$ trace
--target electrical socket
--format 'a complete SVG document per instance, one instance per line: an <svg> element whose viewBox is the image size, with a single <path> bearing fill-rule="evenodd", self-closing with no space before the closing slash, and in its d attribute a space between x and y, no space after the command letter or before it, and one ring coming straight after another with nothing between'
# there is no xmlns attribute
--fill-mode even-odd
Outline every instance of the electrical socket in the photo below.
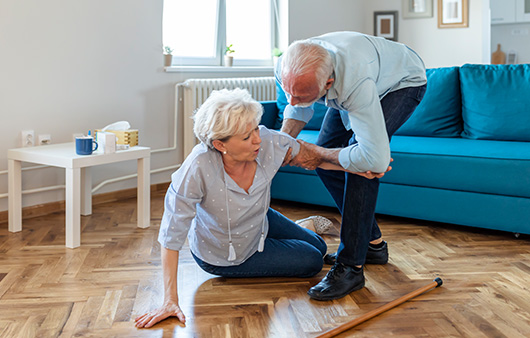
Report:
<svg viewBox="0 0 530 338"><path fill-rule="evenodd" d="M39 135L38 136L38 145L47 145L51 144L51 135L49 134L41 134Z"/></svg>
<svg viewBox="0 0 530 338"><path fill-rule="evenodd" d="M34 130L23 130L21 133L21 143L22 147L31 147L35 145L35 139Z"/></svg>

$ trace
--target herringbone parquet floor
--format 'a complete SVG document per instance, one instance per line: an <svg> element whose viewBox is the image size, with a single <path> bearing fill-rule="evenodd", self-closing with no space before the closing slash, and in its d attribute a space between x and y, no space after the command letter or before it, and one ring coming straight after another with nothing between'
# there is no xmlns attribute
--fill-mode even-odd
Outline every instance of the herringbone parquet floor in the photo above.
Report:
<svg viewBox="0 0 530 338"><path fill-rule="evenodd" d="M345 333L339 337L530 337L530 295L528 288L530 265L530 243L528 238L515 239L513 235L447 225L379 216L382 231L390 246L390 263L384 266L366 266L367 287L337 301L319 302L309 300L305 292L327 272L329 265L316 277L308 279L281 278L245 279L226 279L207 274L198 268L187 250L182 250L179 271L180 304L188 319L185 327L175 319L169 319L150 329L135 329L134 317L160 305L163 293L157 233L162 212L164 192L157 192L152 195L152 226L148 229L136 228L136 199L96 205L92 216L82 218L82 247L73 250L64 248L64 217L61 213L25 220L23 232L10 234L5 223L0 225L0 337L313 337L395 299L428 283L438 276L443 277L444 285L381 315ZM332 218L338 226L340 216L331 209L292 204L276 201L272 205L293 220L317 213ZM338 246L338 227L326 238L330 251Z"/></svg>

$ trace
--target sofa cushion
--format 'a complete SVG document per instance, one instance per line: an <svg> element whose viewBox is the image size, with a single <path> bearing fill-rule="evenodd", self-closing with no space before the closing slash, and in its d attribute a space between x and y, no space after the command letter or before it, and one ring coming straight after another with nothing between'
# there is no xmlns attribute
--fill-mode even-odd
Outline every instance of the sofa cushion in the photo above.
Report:
<svg viewBox="0 0 530 338"><path fill-rule="evenodd" d="M464 125L463 137L470 139L505 140L516 141L530 141L530 65L526 64L516 65L468 65L461 66L460 77L462 92L462 110Z"/></svg>
<svg viewBox="0 0 530 338"><path fill-rule="evenodd" d="M304 128L306 130L320 130L321 125L328 108L324 104L315 103L313 106L314 111L314 115ZM273 127L276 129L280 129L282 124L283 118L283 113L288 103L286 95L282 88L276 83L277 99L276 103L279 111L275 126Z"/></svg>
<svg viewBox="0 0 530 338"><path fill-rule="evenodd" d="M427 89L423 99L407 122L397 130L396 135L422 136L453 137L460 137L462 130L461 107L460 84L458 67L450 67L446 68L427 69L426 73L427 77Z"/></svg>
<svg viewBox="0 0 530 338"><path fill-rule="evenodd" d="M458 138L435 138L404 136L394 136L391 142L392 156L394 160L392 164L393 169L382 178L381 182L424 187L429 187L450 190L485 193L521 197L530 197L530 142L514 142L483 140L473 140Z"/></svg>

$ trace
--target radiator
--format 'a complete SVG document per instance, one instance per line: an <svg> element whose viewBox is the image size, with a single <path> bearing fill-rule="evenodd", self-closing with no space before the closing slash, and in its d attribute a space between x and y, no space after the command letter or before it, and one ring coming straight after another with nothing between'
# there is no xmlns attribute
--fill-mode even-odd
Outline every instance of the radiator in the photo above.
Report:
<svg viewBox="0 0 530 338"><path fill-rule="evenodd" d="M181 130L183 130L183 154L184 158L190 153L193 147L197 144L197 140L194 135L193 130L193 121L191 117L193 113L209 96L213 90L242 88L247 89L254 99L261 101L265 101L276 100L275 77L249 77L247 78L226 78L204 79L189 79L182 83L176 84L176 109L182 113L177 115L182 117L183 121Z"/></svg>

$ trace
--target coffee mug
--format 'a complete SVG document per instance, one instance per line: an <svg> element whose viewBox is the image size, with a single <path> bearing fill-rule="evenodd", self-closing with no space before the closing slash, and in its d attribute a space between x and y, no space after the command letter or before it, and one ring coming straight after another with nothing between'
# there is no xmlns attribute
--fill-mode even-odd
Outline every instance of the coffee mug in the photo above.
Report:
<svg viewBox="0 0 530 338"><path fill-rule="evenodd" d="M79 155L91 155L98 147L98 143L90 136L87 136L83 137L76 137L76 153Z"/></svg>

